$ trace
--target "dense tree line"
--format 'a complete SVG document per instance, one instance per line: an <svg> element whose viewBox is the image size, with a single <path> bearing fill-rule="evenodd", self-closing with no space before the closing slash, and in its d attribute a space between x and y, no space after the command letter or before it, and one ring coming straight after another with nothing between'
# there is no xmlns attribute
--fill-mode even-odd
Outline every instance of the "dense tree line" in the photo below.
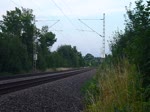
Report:
<svg viewBox="0 0 150 112"><path fill-rule="evenodd" d="M79 67L84 66L84 60L80 52L77 51L76 47L72 47L69 45L60 46L57 50L58 51L52 52L51 53L50 48L56 41L55 34L51 32L49 32L48 26L44 26L40 29L37 28L35 22L35 16L33 15L33 11L30 9L23 9L15 8L15 10L7 11L7 14L3 16L3 20L1 21L0 22L0 73L8 72L13 73L17 73L28 72L32 70L33 62L33 47L36 47L37 51L38 58L37 61L37 69L40 70L46 70L47 68L66 67Z"/></svg>
<svg viewBox="0 0 150 112"><path fill-rule="evenodd" d="M98 57L94 57L92 54L88 53L89 54L86 54L84 58L85 66L89 66L90 68L90 66L95 67L99 66L101 62L102 59Z"/></svg>
<svg viewBox="0 0 150 112"><path fill-rule="evenodd" d="M51 63L50 67L54 68L59 67L83 67L84 65L84 61L81 53L77 51L76 47L74 47L76 46L72 47L69 45L64 45L59 47L57 47L59 48L55 51L51 53L49 60L50 63L51 61Z"/></svg>
<svg viewBox="0 0 150 112"><path fill-rule="evenodd" d="M3 16L3 19L0 24L0 71L3 72L7 72L5 71L16 73L14 72L29 71L32 66L32 61L33 53L32 48L33 50L33 38L35 31L34 32L35 26L33 23L34 19L34 15L32 14L32 10L28 9L23 9L21 10L17 8L15 10L11 11L7 11L7 12L6 16Z"/></svg>
<svg viewBox="0 0 150 112"><path fill-rule="evenodd" d="M150 1L144 2L142 0L138 0L136 3L136 7L132 10L129 8L127 8L127 13L126 24L125 31L123 32L116 32L116 34L114 37L115 41L112 43L111 48L112 52L112 56L107 56L110 57L111 57L114 62L118 61L120 59L127 58L130 62L131 63L136 64L142 75L140 77L142 78L143 82L143 87L146 88L144 92L147 99L149 99L150 95L149 87L150 87L150 46Z"/></svg>

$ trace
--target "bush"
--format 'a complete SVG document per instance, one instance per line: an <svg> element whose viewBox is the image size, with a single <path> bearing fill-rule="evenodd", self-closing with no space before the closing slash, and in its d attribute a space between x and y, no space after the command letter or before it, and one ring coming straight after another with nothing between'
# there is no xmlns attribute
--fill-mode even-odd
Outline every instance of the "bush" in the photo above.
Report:
<svg viewBox="0 0 150 112"><path fill-rule="evenodd" d="M139 72L136 69L135 65L131 65L127 60L125 60L121 62L116 66L112 65L105 64L101 65L101 67L99 69L95 78L96 82L99 82L95 85L93 85L94 83L88 84L87 90L88 90L86 94L90 94L88 96L90 100L87 100L90 102L86 103L86 107L85 111L88 112L143 112L148 111L149 108L148 107L149 103L147 101L147 103L143 101L143 97L142 90L143 92L142 85L142 81L141 81L139 76L140 76ZM97 88L95 89L99 91L99 94L95 94L92 89L88 89L92 86Z"/></svg>

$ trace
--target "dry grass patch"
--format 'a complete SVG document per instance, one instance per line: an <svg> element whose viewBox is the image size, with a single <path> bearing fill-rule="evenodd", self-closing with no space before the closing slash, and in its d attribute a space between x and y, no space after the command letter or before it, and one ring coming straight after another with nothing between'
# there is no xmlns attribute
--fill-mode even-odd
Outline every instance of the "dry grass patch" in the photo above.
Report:
<svg viewBox="0 0 150 112"><path fill-rule="evenodd" d="M120 63L117 65L111 65L105 64L101 66L97 73L96 77L95 78L99 81L96 84L97 89L99 89L99 93L98 96L94 96L90 91L92 89L87 89L87 91L88 95L85 97L89 99L85 110L87 112L144 112L144 104L142 100L142 96L143 97L141 93L142 88L141 87L141 81L139 77L139 73L137 71L135 66L130 64L129 63L128 61L124 60L124 61Z"/></svg>

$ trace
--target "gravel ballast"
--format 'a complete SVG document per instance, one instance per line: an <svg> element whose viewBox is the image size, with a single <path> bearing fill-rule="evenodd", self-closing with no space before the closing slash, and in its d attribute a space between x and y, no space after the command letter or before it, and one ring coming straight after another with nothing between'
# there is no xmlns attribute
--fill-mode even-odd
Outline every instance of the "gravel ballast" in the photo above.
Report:
<svg viewBox="0 0 150 112"><path fill-rule="evenodd" d="M11 93L6 95L0 96L0 112L80 112L82 111L84 106L83 103L83 97L81 93L81 88L85 83L88 80L94 75L96 70L92 70L92 71L87 72L70 77L59 80L52 82L44 84L30 88L15 92Z"/></svg>

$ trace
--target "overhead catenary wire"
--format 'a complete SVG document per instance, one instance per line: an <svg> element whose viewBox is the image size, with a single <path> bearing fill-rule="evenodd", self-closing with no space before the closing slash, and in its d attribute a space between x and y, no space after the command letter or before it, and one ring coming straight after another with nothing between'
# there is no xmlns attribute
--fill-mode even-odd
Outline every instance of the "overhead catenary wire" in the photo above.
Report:
<svg viewBox="0 0 150 112"><path fill-rule="evenodd" d="M37 6L36 10L37 8L40 12L41 8L39 6L39 4L36 4L39 2L34 2L34 0L31 0L31 2L35 4Z"/></svg>
<svg viewBox="0 0 150 112"><path fill-rule="evenodd" d="M22 7L22 1L20 0L19 1Z"/></svg>
<svg viewBox="0 0 150 112"><path fill-rule="evenodd" d="M36 71L36 65L37 55L36 42L35 41L36 35L34 35L33 40L33 71ZM50 26L48 27L51 28L52 27L60 21L61 20L38 20L34 19L34 23L33 24L37 23L35 22L39 22L42 21L40 22L47 21L56 21ZM15 2L17 1L10 0L10 2L11 2L16 6L20 8L24 7L20 5L19 4L19 3ZM20 0L20 4L23 4L21 2L21 0ZM55 31L59 31L58 30L55 30ZM33 0L32 2L34 3ZM60 31L61 31L63 30L59 30Z"/></svg>
<svg viewBox="0 0 150 112"><path fill-rule="evenodd" d="M62 32L64 30L58 30L52 29L54 30L50 30L53 31Z"/></svg>
<svg viewBox="0 0 150 112"><path fill-rule="evenodd" d="M57 24L60 20L34 20L37 22L50 21L55 21L53 24L48 27L50 28Z"/></svg>
<svg viewBox="0 0 150 112"><path fill-rule="evenodd" d="M82 19L78 19L80 22L90 29L91 29L91 31L95 32L97 34L101 37L103 38L103 44L102 42L103 46L103 56L101 57L105 58L105 13L103 13L103 19L84 19L80 20ZM92 28L82 21L82 20L103 20L103 35L100 34ZM82 31L84 31L83 29Z"/></svg>
<svg viewBox="0 0 150 112"><path fill-rule="evenodd" d="M58 19L38 19L34 21L39 22L44 22L53 21L55 22L51 25L47 27L51 28L59 22L61 21ZM32 0L33 3L36 4L37 7L38 6L38 9L41 10L41 8L39 4L38 5L36 3L33 2L35 1ZM64 31L62 30L55 30L56 31ZM52 31L52 30L51 29L51 31ZM53 30L53 31L54 31L54 30Z"/></svg>
<svg viewBox="0 0 150 112"><path fill-rule="evenodd" d="M84 20L104 20L102 19L81 19Z"/></svg>
<svg viewBox="0 0 150 112"><path fill-rule="evenodd" d="M64 12L61 7L60 8L54 0L48 0L50 1L57 7L67 20L75 29L76 29L80 28L76 26L71 20ZM81 35L82 38L84 36L80 33L82 32L77 33ZM63 37L65 36L61 33ZM72 10L68 10L70 11ZM72 13L73 12L71 12L71 13ZM61 25L61 22L60 23ZM69 35L69 37L70 37L70 36Z"/></svg>
<svg viewBox="0 0 150 112"><path fill-rule="evenodd" d="M34 45L33 50L33 71L35 72L36 71L36 67L37 55L36 43L35 43L33 39L33 47ZM34 24L37 22L50 21L54 21L56 22L52 24L49 28L53 27L53 26L59 22L61 20L35 20L35 23Z"/></svg>
<svg viewBox="0 0 150 112"><path fill-rule="evenodd" d="M65 0L61 0L61 1L67 7L67 10L70 12L71 15L73 11L72 10L70 7L66 2ZM79 24L79 22L77 21L77 23L78 25L77 25L78 27L77 26L75 30L80 31L79 33L81 35L81 37L83 37L83 33L81 33L81 31L82 29L78 29L82 27L81 24ZM78 17L75 15L75 19L78 20ZM84 37L87 37L87 35L84 33ZM88 31L91 32L91 31ZM78 28L78 27L80 27Z"/></svg>
<svg viewBox="0 0 150 112"><path fill-rule="evenodd" d="M46 21L61 21L59 20L55 20L43 19L39 19L35 20L40 22L41 20L41 22Z"/></svg>
<svg viewBox="0 0 150 112"><path fill-rule="evenodd" d="M61 7L60 8L58 4L57 6L57 3L53 0L47 0L52 2L53 2L53 3L61 12L72 26L76 28L75 29L79 28L77 27L76 26L70 19L64 12ZM55 25L55 22L54 25L50 26L49 28ZM43 20L39 20L37 21L41 21ZM40 7L39 7L40 9L42 8ZM70 8L69 12L71 10ZM64 24L61 25L62 27L63 25ZM46 21L45 19L44 21ZM61 22L59 23L61 24ZM55 31L57 31L56 29ZM34 3L35 2L33 2L33 3ZM39 6L40 6L40 5L39 4ZM68 9L69 9L69 8L68 7ZM58 16L57 15L57 17L58 17ZM51 21L52 21L52 20L51 19ZM55 20L54 19L54 21L55 21ZM58 31L59 31L59 30L58 29ZM81 33L80 34L81 36ZM33 0L32 0L32 1L33 1Z"/></svg>
<svg viewBox="0 0 150 112"><path fill-rule="evenodd" d="M91 29L91 31L95 32L97 34L101 37L104 37L96 31L86 24L80 19L78 19L80 22L90 29Z"/></svg>
<svg viewBox="0 0 150 112"><path fill-rule="evenodd" d="M79 31L88 31L88 32L95 32L98 35L103 38L103 58L105 58L105 14L103 15L103 19L83 19L83 20L103 20L103 35L102 35L86 24L81 19L78 19L81 23L84 24L85 26L88 27L91 31L88 31L88 30L83 30L83 29L75 29ZM59 9L64 14L64 12L62 10L57 4L55 3L56 6L58 7ZM54 0L50 0L54 2ZM70 11L70 10L69 10ZM65 16L65 15L64 15Z"/></svg>
<svg viewBox="0 0 150 112"><path fill-rule="evenodd" d="M55 23L48 27L51 28L52 27L60 21L61 20L57 20Z"/></svg>
<svg viewBox="0 0 150 112"><path fill-rule="evenodd" d="M66 18L68 20L72 26L76 28L77 27L73 24L75 23L72 23L72 21L70 19L63 11L57 4L54 0L51 0L53 3L60 11Z"/></svg>
<svg viewBox="0 0 150 112"><path fill-rule="evenodd" d="M81 31L85 32L83 31L88 32L94 32L90 30L89 30L77 29L76 30Z"/></svg>
<svg viewBox="0 0 150 112"><path fill-rule="evenodd" d="M21 8L22 8L22 6L12 0L10 0L13 4Z"/></svg>
<svg viewBox="0 0 150 112"><path fill-rule="evenodd" d="M54 23L52 25L48 26L50 31L53 32L51 31L58 32L63 32L63 30L59 29L53 29L53 25L54 26L59 22L60 25L61 23L61 21L56 19L57 20L53 19L49 20L50 19L45 20L47 19L41 20L43 19L38 19L36 21L40 22L44 22L48 21L46 22L50 21L54 21ZM33 3L37 6L38 6L38 9L41 10L42 10L43 7L41 8L40 4L34 3L34 1L32 0ZM57 18L59 18L58 16ZM62 24L61 26L63 26Z"/></svg>

